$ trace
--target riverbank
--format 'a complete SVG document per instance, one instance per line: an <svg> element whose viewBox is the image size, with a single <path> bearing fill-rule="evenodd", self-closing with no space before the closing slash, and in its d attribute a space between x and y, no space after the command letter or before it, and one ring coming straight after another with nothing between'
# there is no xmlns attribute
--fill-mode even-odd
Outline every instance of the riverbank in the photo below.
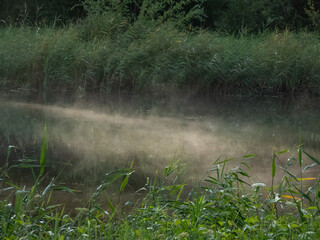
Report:
<svg viewBox="0 0 320 240"><path fill-rule="evenodd" d="M114 92L148 93L155 94L171 94L175 91L185 91L191 94L204 94L273 95L288 94L292 95L307 94L319 95L320 91L320 50L319 37L318 33L302 32L266 32L254 35L244 34L238 36L206 31L182 32L166 23L157 27L141 26L137 24L115 34L107 34L99 35L92 33L81 24L61 28L48 28L8 27L0 29L0 88L10 90L27 89L41 92L70 90L80 96L85 96L86 92L93 91L102 94L108 94Z"/></svg>

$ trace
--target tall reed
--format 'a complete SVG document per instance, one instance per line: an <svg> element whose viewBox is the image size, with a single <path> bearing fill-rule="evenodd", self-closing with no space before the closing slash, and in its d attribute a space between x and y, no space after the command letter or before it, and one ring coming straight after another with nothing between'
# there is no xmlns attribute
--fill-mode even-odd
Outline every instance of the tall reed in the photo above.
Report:
<svg viewBox="0 0 320 240"><path fill-rule="evenodd" d="M70 90L81 93L92 90L102 93L125 91L158 93L173 90L188 90L192 93L202 92L262 95L311 93L318 94L319 90L320 49L317 34L302 32L267 32L256 35L247 35L237 36L199 31L192 34L178 30L169 23L156 27L151 24L142 24L136 23L117 33L105 32L101 35L94 35L89 40L82 24L62 29L42 29L38 30L25 28L21 29L11 28L1 29L0 46L0 83L3 89L17 90L28 89L44 91L59 90Z"/></svg>

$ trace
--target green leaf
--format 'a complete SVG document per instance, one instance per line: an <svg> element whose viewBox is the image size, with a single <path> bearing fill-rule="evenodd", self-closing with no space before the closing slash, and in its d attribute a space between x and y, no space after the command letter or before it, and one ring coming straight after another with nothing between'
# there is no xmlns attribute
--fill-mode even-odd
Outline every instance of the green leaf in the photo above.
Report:
<svg viewBox="0 0 320 240"><path fill-rule="evenodd" d="M300 170L302 166L302 155L301 140L301 127L299 127L299 139L298 154L299 158L298 158L299 160Z"/></svg>
<svg viewBox="0 0 320 240"><path fill-rule="evenodd" d="M250 170L251 170L250 166L246 163L244 162L239 163L245 166Z"/></svg>
<svg viewBox="0 0 320 240"><path fill-rule="evenodd" d="M317 207L313 206L311 206L306 209L310 210L317 210Z"/></svg>
<svg viewBox="0 0 320 240"><path fill-rule="evenodd" d="M56 205L51 205L46 208L48 209L53 209L63 206L63 204L54 204Z"/></svg>
<svg viewBox="0 0 320 240"><path fill-rule="evenodd" d="M135 171L132 171L132 167L133 167L134 162L133 160L130 167L127 171L126 178L124 179L120 187L120 191L123 191L128 182L129 178L129 176Z"/></svg>
<svg viewBox="0 0 320 240"><path fill-rule="evenodd" d="M275 162L276 156L275 152L273 152L272 167L272 178L274 178L276 173L276 166Z"/></svg>
<svg viewBox="0 0 320 240"><path fill-rule="evenodd" d="M120 187L120 191L123 191L128 182L129 178L129 175L127 175L125 179L123 181Z"/></svg>
<svg viewBox="0 0 320 240"><path fill-rule="evenodd" d="M37 161L34 159L28 158L24 158L17 161L24 163L28 163L33 162L33 163Z"/></svg>
<svg viewBox="0 0 320 240"><path fill-rule="evenodd" d="M285 149L287 150L283 150L277 153L278 154L283 154L289 152L289 149Z"/></svg>
<svg viewBox="0 0 320 240"><path fill-rule="evenodd" d="M18 168L35 168L40 167L40 165L28 164L16 164L18 165L14 165L13 167Z"/></svg>
<svg viewBox="0 0 320 240"><path fill-rule="evenodd" d="M109 200L108 199L108 204L110 208L112 211L113 212L115 212L115 209L111 201Z"/></svg>
<svg viewBox="0 0 320 240"><path fill-rule="evenodd" d="M304 172L310 168L311 168L317 165L317 163L313 163L313 164L308 165L305 167L303 167L305 168L301 171Z"/></svg>
<svg viewBox="0 0 320 240"><path fill-rule="evenodd" d="M220 160L222 156L220 156L214 161L213 165L216 165Z"/></svg>
<svg viewBox="0 0 320 240"><path fill-rule="evenodd" d="M221 161L217 161L221 158L219 157L215 162L214 164L217 165L224 163L228 163L227 162L235 160L235 158L232 158Z"/></svg>
<svg viewBox="0 0 320 240"><path fill-rule="evenodd" d="M309 158L317 164L320 165L320 161L315 158L309 154L307 152L303 151Z"/></svg>
<svg viewBox="0 0 320 240"><path fill-rule="evenodd" d="M180 190L176 198L176 201L178 201L184 188L184 184L181 184L180 186Z"/></svg>
<svg viewBox="0 0 320 240"><path fill-rule="evenodd" d="M63 186L57 186L53 188L53 190L58 191L63 191L68 192L74 194L74 192L78 191L76 190L74 190L70 188Z"/></svg>
<svg viewBox="0 0 320 240"><path fill-rule="evenodd" d="M309 194L307 194L302 191L295 186L294 185L295 188L302 196L308 200L309 200L309 202L313 204L313 200L310 198Z"/></svg>
<svg viewBox="0 0 320 240"><path fill-rule="evenodd" d="M21 189L19 186L12 184L14 183L9 182L5 182L5 183L14 188L18 190L22 190Z"/></svg>
<svg viewBox="0 0 320 240"><path fill-rule="evenodd" d="M296 176L284 168L283 167L279 167L288 174L295 180L298 182L298 180Z"/></svg>
<svg viewBox="0 0 320 240"><path fill-rule="evenodd" d="M237 172L237 173L243 176L250 178L249 174L242 170L242 169L238 171Z"/></svg>
<svg viewBox="0 0 320 240"><path fill-rule="evenodd" d="M54 179L51 180L51 181L47 186L42 193L42 196L45 196L50 190L54 185Z"/></svg>
<svg viewBox="0 0 320 240"><path fill-rule="evenodd" d="M299 193L291 189L288 189L288 192L292 193L293 195L297 195Z"/></svg>
<svg viewBox="0 0 320 240"><path fill-rule="evenodd" d="M46 125L45 123L44 129L42 141L41 151L40 158L40 165L41 167L39 176L43 176L41 175L43 174L46 160L46 152L47 148L46 137Z"/></svg>
<svg viewBox="0 0 320 240"><path fill-rule="evenodd" d="M249 154L251 155L246 155L241 158L249 158L257 155L255 154Z"/></svg>

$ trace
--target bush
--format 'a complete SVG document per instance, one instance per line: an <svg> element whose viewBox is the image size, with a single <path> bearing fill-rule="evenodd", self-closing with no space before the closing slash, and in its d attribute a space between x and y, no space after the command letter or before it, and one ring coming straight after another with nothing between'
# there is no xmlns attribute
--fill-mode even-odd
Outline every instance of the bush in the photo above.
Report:
<svg viewBox="0 0 320 240"><path fill-rule="evenodd" d="M274 30L275 29L283 29L288 28L299 29L310 25L310 23L307 16L304 11L304 7L306 7L306 3L299 0L294 1L286 0L282 1L274 0L260 0L256 1L248 0L229 0L225 1L217 0L207 0L205 3L205 12L208 17L207 17L204 25L214 30L220 29L227 32L236 33L242 32L245 28L246 31L255 32L262 31L268 29Z"/></svg>

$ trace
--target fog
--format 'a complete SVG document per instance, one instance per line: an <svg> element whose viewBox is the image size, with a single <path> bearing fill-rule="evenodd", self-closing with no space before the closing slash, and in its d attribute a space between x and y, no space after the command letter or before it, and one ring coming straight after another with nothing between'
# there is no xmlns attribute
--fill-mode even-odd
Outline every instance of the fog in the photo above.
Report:
<svg viewBox="0 0 320 240"><path fill-rule="evenodd" d="M185 176L186 181L198 182L212 166L213 162L218 158L222 159L235 158L228 165L229 169L244 161L252 168L247 170L252 177L252 181L261 181L268 184L271 180L271 167L273 148L277 152L289 148L289 153L279 155L277 166L284 166L289 158L296 155L299 128L297 124L303 121L309 124L311 120L297 116L297 106L284 108L271 102L252 106L246 102L242 105L233 101L222 104L213 103L206 105L202 102L191 105L191 103L156 105L142 109L136 105L111 110L103 105L62 104L50 105L2 100L0 106L2 136L6 136L9 144L10 139L14 139L25 155L33 154L27 147L34 144L33 149L40 146L44 125L47 124L47 138L49 146L51 163L60 162L69 162L79 175L82 171L87 175L90 168L96 168L88 174L95 175L121 168L128 167L134 162L134 167L142 179L138 184L142 185L146 178L154 176L156 172L161 173L173 157L180 160L187 166ZM304 146L310 150L312 154L318 155L317 148L319 142L316 138L317 134L305 128L303 134ZM256 155L247 159L241 157L250 154Z"/></svg>

